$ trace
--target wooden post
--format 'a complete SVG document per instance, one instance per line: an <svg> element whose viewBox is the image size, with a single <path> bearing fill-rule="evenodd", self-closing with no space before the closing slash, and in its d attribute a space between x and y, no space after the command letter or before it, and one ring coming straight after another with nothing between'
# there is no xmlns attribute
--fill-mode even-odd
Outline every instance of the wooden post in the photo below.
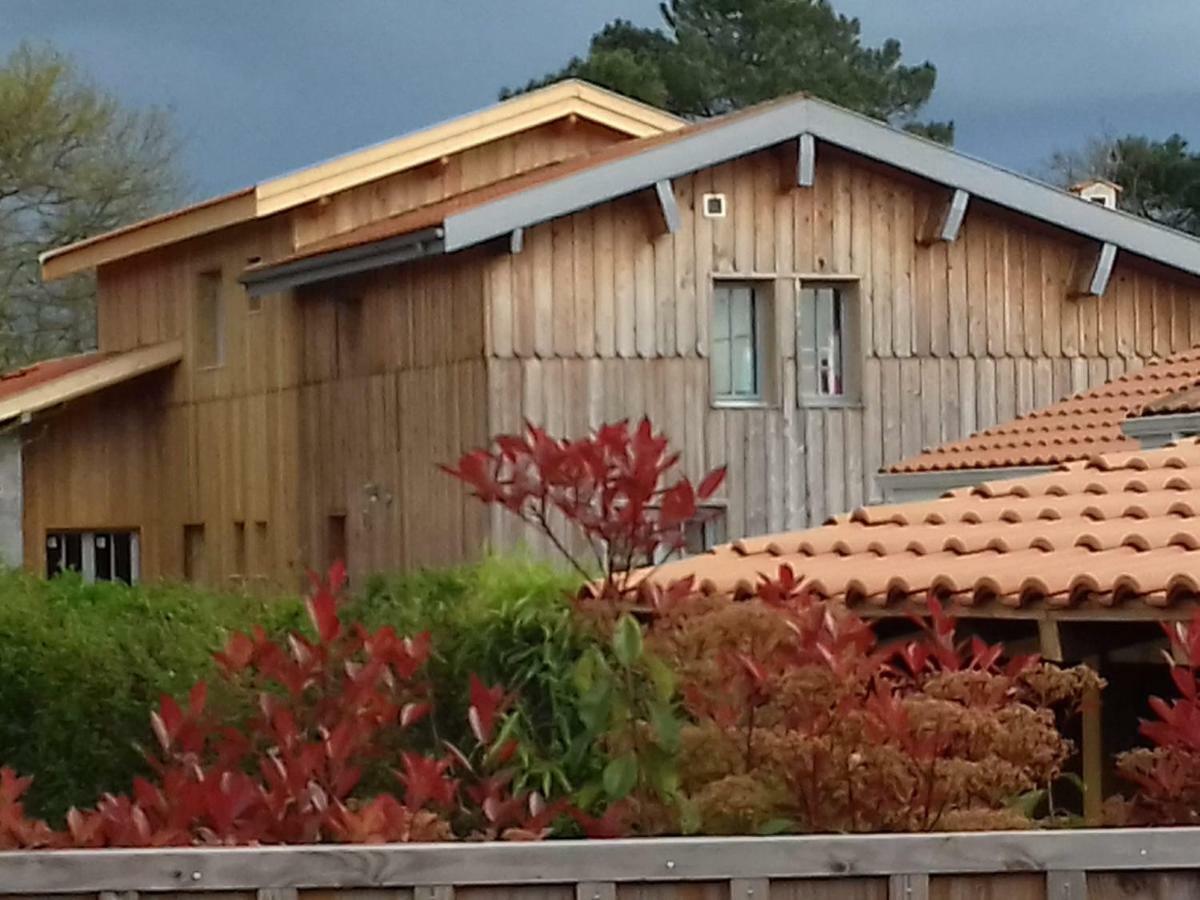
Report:
<svg viewBox="0 0 1200 900"><path fill-rule="evenodd" d="M1103 791L1102 780L1104 759L1103 750L1101 708L1101 692L1093 687L1084 694L1082 710L1082 771L1085 790L1084 799L1084 818L1088 825L1099 825L1102 817ZM1100 669L1100 656L1088 656L1083 663L1098 673Z"/></svg>
<svg viewBox="0 0 1200 900"><path fill-rule="evenodd" d="M1046 618L1038 620L1039 648L1041 656L1047 661L1060 662L1064 660L1061 636L1057 619Z"/></svg>

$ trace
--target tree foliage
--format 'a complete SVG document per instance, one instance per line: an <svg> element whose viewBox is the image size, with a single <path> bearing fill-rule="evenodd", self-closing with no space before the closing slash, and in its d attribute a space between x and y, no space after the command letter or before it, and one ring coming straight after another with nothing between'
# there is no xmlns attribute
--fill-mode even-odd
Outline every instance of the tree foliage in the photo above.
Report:
<svg viewBox="0 0 1200 900"><path fill-rule="evenodd" d="M1077 150L1056 152L1046 164L1047 174L1051 180L1065 187L1089 178L1103 178L1122 186L1119 201L1120 208L1164 225L1200 236L1200 154L1191 150L1186 139L1176 133L1161 141L1137 135L1093 137Z"/></svg>
<svg viewBox="0 0 1200 900"><path fill-rule="evenodd" d="M931 62L904 66L900 42L890 38L877 47L863 46L859 19L838 14L826 0L671 0L661 5L663 28L641 28L626 20L614 20L593 36L587 56L573 58L562 68L521 88L526 91L570 77L584 79L687 117L712 116L802 91L893 124L910 125L933 93L937 71ZM953 123L934 123L917 129L935 139L951 142ZM501 96L520 92L507 90Z"/></svg>
<svg viewBox="0 0 1200 900"><path fill-rule="evenodd" d="M175 165L178 146L165 112L127 110L117 99L90 82L69 58L50 48L22 44L0 63L0 366L6 367L38 357L86 349L94 343L94 284L82 276L51 285L40 282L38 253L150 216L178 199L182 189Z"/></svg>

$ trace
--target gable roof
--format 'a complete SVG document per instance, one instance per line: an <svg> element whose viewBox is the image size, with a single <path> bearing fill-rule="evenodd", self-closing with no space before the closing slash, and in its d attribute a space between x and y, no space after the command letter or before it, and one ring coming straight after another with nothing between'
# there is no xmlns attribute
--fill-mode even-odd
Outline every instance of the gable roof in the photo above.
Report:
<svg viewBox="0 0 1200 900"><path fill-rule="evenodd" d="M1031 478L997 481L957 490L938 500L887 506L863 507L810 530L741 540L659 568L649 575L657 584L692 575L702 591L735 594L749 593L761 576L774 576L784 564L816 592L877 615L919 610L930 592L965 615L1043 618L1049 612L1086 618L1154 618L1190 615L1200 599L1200 443L1192 441L1161 450L1101 455Z"/></svg>
<svg viewBox="0 0 1200 900"><path fill-rule="evenodd" d="M63 277L131 254L283 211L332 194L545 124L572 116L590 121L636 138L681 129L684 121L659 109L578 80L571 79L503 101L487 108L289 173L232 193L194 204L44 253L40 256L45 280Z"/></svg>
<svg viewBox="0 0 1200 900"><path fill-rule="evenodd" d="M182 342L177 340L123 352L94 352L42 361L0 377L0 423L39 412L57 405L178 363L183 357Z"/></svg>
<svg viewBox="0 0 1200 900"><path fill-rule="evenodd" d="M960 439L924 451L886 469L890 475L1053 465L1087 458L1095 454L1136 448L1138 443L1123 432L1122 423L1166 395L1200 383L1200 348L1194 348L1146 365L1098 387Z"/></svg>
<svg viewBox="0 0 1200 900"><path fill-rule="evenodd" d="M1194 275L1200 275L1200 240L1141 218L1097 205L1028 177L1008 171L869 118L804 95L797 95L680 129L672 133L611 148L567 166L550 167L533 179L511 183L501 195L477 194L471 202L437 204L425 209L419 227L401 216L372 225L374 232L347 233L343 239L355 246L435 229L435 242L425 241L421 257L469 248L526 227L643 190L659 183L806 135L1080 235ZM346 248L306 249L302 257L313 260ZM255 269L246 283L266 282L271 266ZM308 281L331 278L310 265Z"/></svg>

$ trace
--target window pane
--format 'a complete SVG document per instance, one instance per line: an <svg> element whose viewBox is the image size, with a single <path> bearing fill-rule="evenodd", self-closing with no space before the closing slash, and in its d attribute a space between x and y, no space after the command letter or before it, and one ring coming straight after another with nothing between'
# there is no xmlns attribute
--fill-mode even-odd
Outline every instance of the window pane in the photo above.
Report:
<svg viewBox="0 0 1200 900"><path fill-rule="evenodd" d="M733 364L733 386L732 393L739 396L752 397L757 396L756 360L755 347L753 337L737 337L733 342L732 360Z"/></svg>
<svg viewBox="0 0 1200 900"><path fill-rule="evenodd" d="M713 384L713 391L716 396L727 396L732 392L731 369L731 347L728 338L713 341L711 361L711 368Z"/></svg>
<svg viewBox="0 0 1200 900"><path fill-rule="evenodd" d="M729 317L730 297L728 288L719 287L714 290L714 303L712 333L714 341L721 339L728 339L730 335Z"/></svg>
<svg viewBox="0 0 1200 900"><path fill-rule="evenodd" d="M741 338L752 336L754 329L754 296L750 288L738 288L732 292L731 301L731 312L732 316L731 331L732 337Z"/></svg>
<svg viewBox="0 0 1200 900"><path fill-rule="evenodd" d="M831 288L823 288L816 291L817 383L817 393L824 396L841 396L844 391L841 326L841 293Z"/></svg>

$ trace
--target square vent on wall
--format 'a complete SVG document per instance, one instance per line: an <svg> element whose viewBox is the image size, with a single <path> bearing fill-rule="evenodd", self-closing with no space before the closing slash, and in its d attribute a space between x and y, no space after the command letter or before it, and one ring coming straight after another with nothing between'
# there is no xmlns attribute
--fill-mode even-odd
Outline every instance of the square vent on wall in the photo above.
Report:
<svg viewBox="0 0 1200 900"><path fill-rule="evenodd" d="M722 193L705 193L702 198L703 215L707 218L725 218L727 209L726 196Z"/></svg>

